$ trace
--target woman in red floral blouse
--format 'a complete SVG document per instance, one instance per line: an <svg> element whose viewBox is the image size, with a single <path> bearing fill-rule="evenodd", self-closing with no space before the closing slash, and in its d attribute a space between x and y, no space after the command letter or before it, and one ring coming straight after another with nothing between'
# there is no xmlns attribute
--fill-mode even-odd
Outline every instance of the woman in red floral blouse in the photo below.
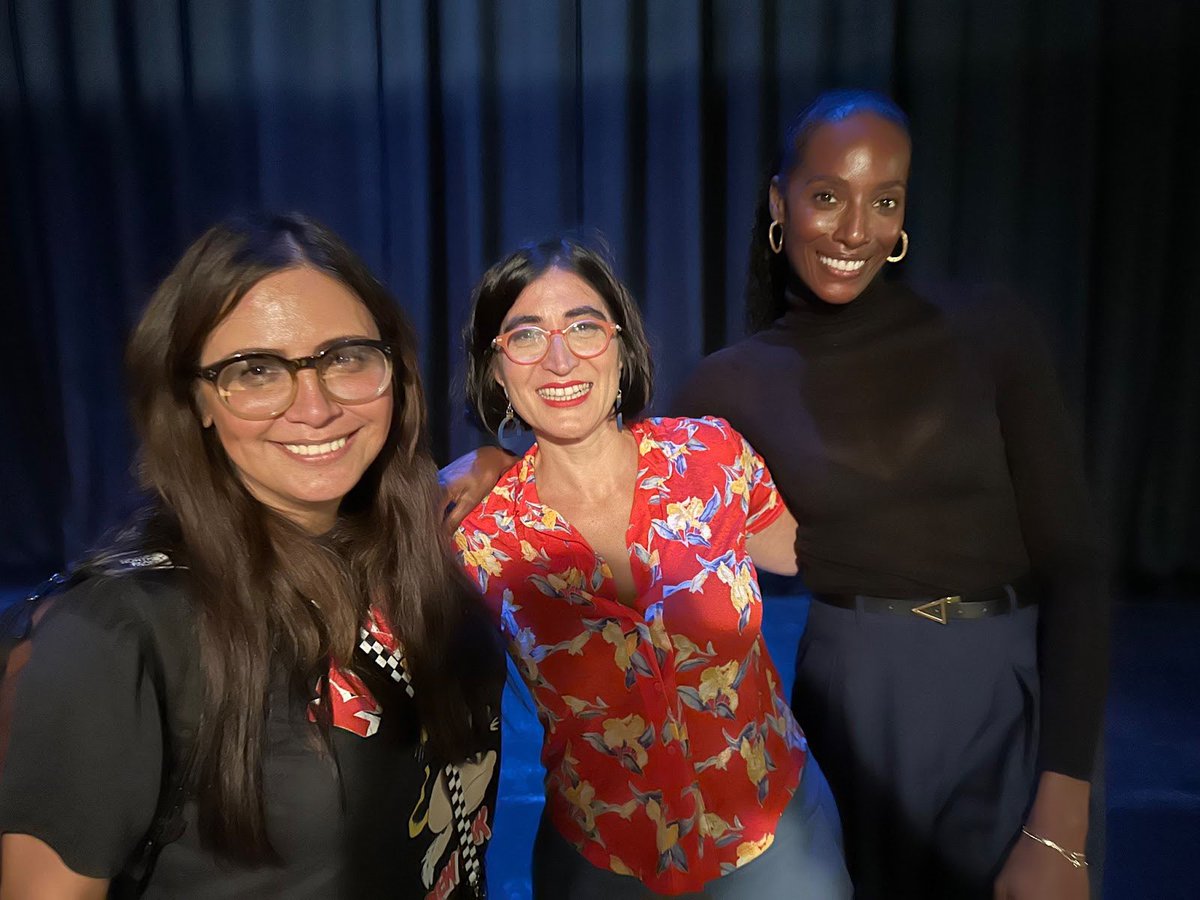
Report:
<svg viewBox="0 0 1200 900"><path fill-rule="evenodd" d="M624 426L650 400L651 359L635 303L601 256L571 241L557 240L520 250L488 270L476 291L467 337L470 356L468 392L483 423L502 432L521 418L537 440L454 535L459 557L499 617L543 724L547 803L534 852L534 894L559 897L646 897L702 891L708 897L849 897L836 809L794 720L760 631L762 602L754 566L794 574L795 522L784 506L760 456L722 419L649 419Z"/></svg>

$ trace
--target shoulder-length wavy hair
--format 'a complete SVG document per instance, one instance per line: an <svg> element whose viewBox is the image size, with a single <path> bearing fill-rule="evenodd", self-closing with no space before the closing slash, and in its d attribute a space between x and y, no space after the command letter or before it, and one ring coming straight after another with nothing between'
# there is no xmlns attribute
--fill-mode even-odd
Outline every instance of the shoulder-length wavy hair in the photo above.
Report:
<svg viewBox="0 0 1200 900"><path fill-rule="evenodd" d="M494 376L495 349L492 344L506 316L523 290L552 268L568 271L580 277L603 299L614 321L622 329L617 338L622 368L619 381L621 395L620 412L626 420L636 419L649 404L653 393L653 363L640 312L632 294L618 278L605 254L573 238L560 236L518 248L486 271L473 292L471 313L464 330L464 345L468 360L466 391L469 410L486 429L495 433L505 414L507 403L504 393Z"/></svg>
<svg viewBox="0 0 1200 900"><path fill-rule="evenodd" d="M899 126L910 137L909 118L895 102L883 94L863 89L842 89L823 92L805 108L787 130L774 162L762 183L750 237L748 274L745 294L748 331L756 332L767 328L786 311L787 303L785 290L790 271L786 254L772 252L767 237L772 219L769 201L769 192L772 181L777 175L785 182L802 160L811 135L823 124L840 121L862 113L874 114Z"/></svg>
<svg viewBox="0 0 1200 900"><path fill-rule="evenodd" d="M412 329L386 290L338 237L322 225L296 214L230 220L214 227L193 243L155 292L128 345L127 362L134 421L141 441L140 477L158 501L141 538L142 547L163 550L188 567L195 598L205 691L194 760L202 835L209 845L233 858L255 863L275 858L265 831L262 764L271 684L283 671L296 699L308 700L330 662L349 666L369 603L380 609L405 651L421 722L439 759L460 761L480 748L491 722L504 672L502 645L478 597L440 541L439 488L425 433L426 414ZM305 265L337 279L358 297L393 350L393 417L385 446L342 503L335 527L316 538L256 500L243 485L213 429L202 427L196 400L199 354L209 335L256 283L274 273Z"/></svg>

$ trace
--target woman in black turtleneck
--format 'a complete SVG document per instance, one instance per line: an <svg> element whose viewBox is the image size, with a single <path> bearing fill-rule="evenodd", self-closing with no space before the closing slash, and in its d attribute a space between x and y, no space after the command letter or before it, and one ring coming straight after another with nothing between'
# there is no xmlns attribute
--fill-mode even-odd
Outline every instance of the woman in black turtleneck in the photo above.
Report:
<svg viewBox="0 0 1200 900"><path fill-rule="evenodd" d="M800 528L797 553L814 601L798 659L793 708L831 782L844 819L848 863L860 897L920 897L1086 898L1087 874L1068 857L1084 848L1090 777L1106 682L1107 594L1086 505L1081 464L1046 349L1031 319L987 292L923 293L883 280L882 270L909 250L903 223L911 147L906 117L889 99L867 92L836 92L820 97L793 125L764 201L753 240L749 300L757 334L704 360L673 406L673 414L725 416L764 456Z"/></svg>

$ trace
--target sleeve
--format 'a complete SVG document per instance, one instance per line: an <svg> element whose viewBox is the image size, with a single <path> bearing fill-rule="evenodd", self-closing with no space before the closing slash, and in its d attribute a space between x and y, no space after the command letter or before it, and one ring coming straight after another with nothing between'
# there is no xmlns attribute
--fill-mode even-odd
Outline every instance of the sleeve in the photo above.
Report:
<svg viewBox="0 0 1200 900"><path fill-rule="evenodd" d="M724 493L726 505L739 496L743 498L746 515L746 534L757 534L772 524L784 512L784 504L765 462L744 437L724 419L709 417L703 420L719 429L726 439L721 457L729 463L722 462L720 468L724 475Z"/></svg>
<svg viewBox="0 0 1200 900"><path fill-rule="evenodd" d="M996 405L1025 541L1033 575L1041 591L1038 656L1042 693L1039 769L1091 780L1107 685L1110 604L1108 580L1088 498L1081 454L1047 346L1032 315L1018 311L995 332L1008 342L1001 352Z"/></svg>
<svg viewBox="0 0 1200 900"><path fill-rule="evenodd" d="M746 474L749 491L749 506L747 522L747 534L755 534L764 530L778 519L784 510L784 504L764 460L750 445L745 439L738 435L742 450L742 465Z"/></svg>
<svg viewBox="0 0 1200 900"><path fill-rule="evenodd" d="M113 624L82 613L76 600L83 587L60 597L33 633L29 660L15 677L9 746L0 778L0 832L31 834L53 847L72 871L91 877L112 877L119 873L151 825L160 791L164 744L158 686L134 624Z"/></svg>

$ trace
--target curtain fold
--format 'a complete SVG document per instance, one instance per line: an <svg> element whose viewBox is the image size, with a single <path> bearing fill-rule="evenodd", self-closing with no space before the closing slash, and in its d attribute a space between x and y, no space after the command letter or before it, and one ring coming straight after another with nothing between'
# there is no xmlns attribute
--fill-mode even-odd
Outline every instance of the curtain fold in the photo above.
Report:
<svg viewBox="0 0 1200 900"><path fill-rule="evenodd" d="M1200 270L1186 229L1200 198L1184 128L1198 109L1200 14L1188 0L1062 0L1053 4L930 0L181 0L4 0L0 52L0 273L5 315L0 338L9 369L0 386L7 421L0 453L0 580L36 578L87 548L130 509L133 445L124 411L120 347L154 286L192 237L228 213L262 207L309 212L341 232L390 287L420 332L434 446L443 460L478 443L461 403L461 332L473 284L489 263L518 244L566 228L602 234L646 313L664 402L700 356L741 337L747 241L757 194L782 129L819 89L845 84L891 92L912 115L915 149L910 205L908 274L917 278L1007 282L1041 315L1056 351L1120 572L1161 582L1200 576L1200 366Z"/></svg>

